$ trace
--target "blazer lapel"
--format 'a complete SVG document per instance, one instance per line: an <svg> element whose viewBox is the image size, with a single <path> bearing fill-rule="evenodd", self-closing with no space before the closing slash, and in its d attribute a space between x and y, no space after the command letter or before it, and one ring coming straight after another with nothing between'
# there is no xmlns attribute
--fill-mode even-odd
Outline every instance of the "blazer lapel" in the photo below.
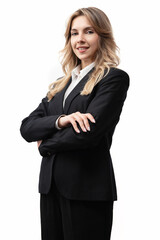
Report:
<svg viewBox="0 0 160 240"><path fill-rule="evenodd" d="M64 113L63 104L63 100L65 92L69 85L70 85L71 81L72 78L70 78L68 82L64 88L63 87L62 91L58 92L55 96L54 104L56 101L56 107L57 113L63 114Z"/></svg>
<svg viewBox="0 0 160 240"><path fill-rule="evenodd" d="M87 81L89 77L89 75L93 70L95 68L92 68L80 81L70 93L67 97L65 101L64 110L64 114L67 114L70 106L73 100L83 89L83 88ZM64 94L67 88L66 88L65 86L65 90L62 97L64 97ZM62 100L62 107L63 105L63 98ZM66 86L68 87L70 85Z"/></svg>

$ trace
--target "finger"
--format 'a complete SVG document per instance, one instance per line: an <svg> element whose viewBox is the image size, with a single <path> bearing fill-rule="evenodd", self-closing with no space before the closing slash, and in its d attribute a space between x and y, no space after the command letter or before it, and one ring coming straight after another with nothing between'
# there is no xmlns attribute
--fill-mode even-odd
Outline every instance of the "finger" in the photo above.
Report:
<svg viewBox="0 0 160 240"><path fill-rule="evenodd" d="M90 131L90 126L87 116L84 115L84 123L87 130Z"/></svg>
<svg viewBox="0 0 160 240"><path fill-rule="evenodd" d="M89 113L81 114L83 113L77 112L76 113L76 114L81 115L87 116L88 120L89 118L91 122L95 123L96 122L93 116Z"/></svg>
<svg viewBox="0 0 160 240"><path fill-rule="evenodd" d="M86 128L84 121L84 115L80 113L81 114L77 113L79 114L75 115L75 119L79 124L82 130L82 131L86 132L87 131Z"/></svg>
<svg viewBox="0 0 160 240"><path fill-rule="evenodd" d="M80 119L80 124L81 128L84 128L82 130L86 132L87 130L90 131L90 127L87 116L84 114L77 112L77 116L78 114L79 116L81 120Z"/></svg>
<svg viewBox="0 0 160 240"><path fill-rule="evenodd" d="M82 114L82 113L77 112L78 115L82 115L81 116L83 119L84 124L86 129L89 131L90 131L90 125L88 119L92 122L95 123L95 120L93 116L89 113Z"/></svg>
<svg viewBox="0 0 160 240"><path fill-rule="evenodd" d="M96 122L94 118L90 113L87 113L85 114L90 121L94 123Z"/></svg>
<svg viewBox="0 0 160 240"><path fill-rule="evenodd" d="M76 121L72 118L71 117L70 122L72 125L74 129L77 133L80 133L79 129L78 129Z"/></svg>
<svg viewBox="0 0 160 240"><path fill-rule="evenodd" d="M83 117L81 113L79 112L75 112L77 113L73 113L71 116L73 121L72 122L74 125L75 123L76 125L73 126L76 126L78 130L79 130L77 126L77 125L77 123L75 122L78 122L82 130L82 131L86 132L87 131L84 124L83 120L82 116Z"/></svg>

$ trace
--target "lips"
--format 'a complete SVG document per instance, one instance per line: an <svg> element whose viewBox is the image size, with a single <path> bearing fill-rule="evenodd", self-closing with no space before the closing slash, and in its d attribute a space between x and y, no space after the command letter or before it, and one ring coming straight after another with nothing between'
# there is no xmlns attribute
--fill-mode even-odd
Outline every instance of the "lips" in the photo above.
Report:
<svg viewBox="0 0 160 240"><path fill-rule="evenodd" d="M82 46L84 47L78 47L77 50L81 53L86 52L89 47Z"/></svg>
<svg viewBox="0 0 160 240"><path fill-rule="evenodd" d="M82 48L90 48L86 46L80 46L78 47L77 48L77 49Z"/></svg>

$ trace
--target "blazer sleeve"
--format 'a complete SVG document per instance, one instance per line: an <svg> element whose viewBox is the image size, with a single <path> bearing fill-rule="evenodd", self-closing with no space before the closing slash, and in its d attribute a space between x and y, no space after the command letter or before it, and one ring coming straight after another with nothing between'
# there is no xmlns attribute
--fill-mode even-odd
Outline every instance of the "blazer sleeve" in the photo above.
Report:
<svg viewBox="0 0 160 240"><path fill-rule="evenodd" d="M42 156L47 156L57 152L64 151L74 150L79 149L84 149L97 146L106 133L110 131L111 129L115 127L119 119L126 96L129 85L129 77L127 73L121 70L115 73L111 73L110 76L105 77L97 84L97 88L96 93L93 99L89 105L87 109L86 113L91 113L95 119L96 123L92 123L90 120L90 131L84 132L79 127L80 133L75 132L72 126L66 128L61 129L63 130L57 132L48 139L44 140L39 147L39 151Z"/></svg>
<svg viewBox="0 0 160 240"><path fill-rule="evenodd" d="M31 142L40 140L48 138L50 136L57 131L58 131L56 127L55 126L55 122L59 115L48 116L48 111L47 113L48 105L48 98L46 97L42 99L42 100L38 107L27 117L23 119L21 124L20 131L20 132L22 136L27 142Z"/></svg>

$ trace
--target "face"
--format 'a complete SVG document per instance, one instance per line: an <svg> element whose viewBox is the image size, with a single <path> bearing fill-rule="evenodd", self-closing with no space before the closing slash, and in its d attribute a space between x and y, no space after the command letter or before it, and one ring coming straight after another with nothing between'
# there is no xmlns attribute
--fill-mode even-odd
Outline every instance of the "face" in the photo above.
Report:
<svg viewBox="0 0 160 240"><path fill-rule="evenodd" d="M75 54L81 61L81 65L82 69L91 63L95 60L95 56L98 49L99 36L95 31L88 20L85 16L80 16L78 17L77 17L73 20L71 28L71 46Z"/></svg>

